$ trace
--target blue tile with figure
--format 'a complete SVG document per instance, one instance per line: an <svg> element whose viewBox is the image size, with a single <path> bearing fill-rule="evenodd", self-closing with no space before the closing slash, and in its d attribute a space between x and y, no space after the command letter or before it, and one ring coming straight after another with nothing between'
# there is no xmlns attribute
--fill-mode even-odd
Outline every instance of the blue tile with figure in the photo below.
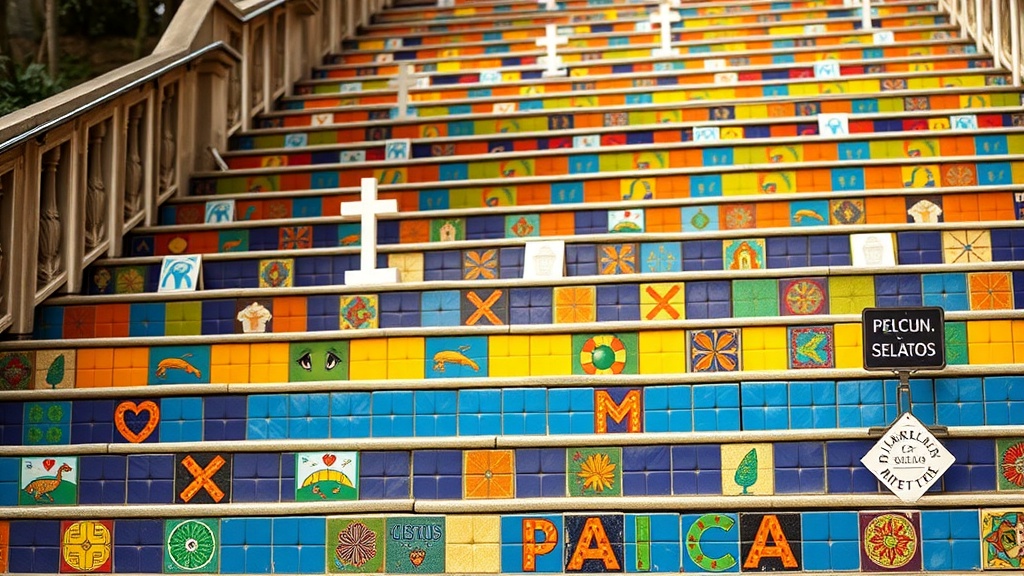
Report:
<svg viewBox="0 0 1024 576"><path fill-rule="evenodd" d="M210 383L210 346L195 345L197 346L173 346L151 347L149 351L149 384L191 384Z"/></svg>
<svg viewBox="0 0 1024 576"><path fill-rule="evenodd" d="M563 516L559 514L539 514L533 515L514 516L510 515L502 516L500 524L501 538L501 573L539 573L562 572L565 565L565 547L563 527Z"/></svg>
<svg viewBox="0 0 1024 576"><path fill-rule="evenodd" d="M488 337L427 337L425 341L425 372L427 378L459 378L486 377L488 373Z"/></svg>

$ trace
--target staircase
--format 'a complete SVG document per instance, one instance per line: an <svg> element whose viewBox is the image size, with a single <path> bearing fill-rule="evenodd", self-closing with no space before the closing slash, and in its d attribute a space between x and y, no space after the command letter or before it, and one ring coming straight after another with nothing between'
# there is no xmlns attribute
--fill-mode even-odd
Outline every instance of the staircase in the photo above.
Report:
<svg viewBox="0 0 1024 576"><path fill-rule="evenodd" d="M1024 244L1024 114L1020 87L931 0L877 2L868 17L841 0L685 2L671 31L675 56L651 57L660 44L657 2L566 0L551 10L533 0L457 0L452 8L398 0L232 137L220 170L198 172L146 222L127 231L120 258L100 257L86 267L80 293L49 296L36 311L33 340L0 344L0 572L220 573L224 574L694 572L933 572L957 574L1022 568L1019 527L1024 525ZM911 412L925 424L949 427L942 441L957 461L917 504L902 503L860 463L877 439L867 429L890 425L900 414L895 376L863 371L862 309L919 306L944 307L947 369L913 375ZM345 286L345 272L360 269L360 222L340 214L367 177L400 211L377 222L378 267L399 269L398 285ZM523 278L538 262L526 247L541 241L563 241L564 274ZM569 41L558 50L568 74L546 78L537 43L550 23ZM164 258L194 256L198 275L162 273ZM406 116L395 86L410 82Z"/></svg>

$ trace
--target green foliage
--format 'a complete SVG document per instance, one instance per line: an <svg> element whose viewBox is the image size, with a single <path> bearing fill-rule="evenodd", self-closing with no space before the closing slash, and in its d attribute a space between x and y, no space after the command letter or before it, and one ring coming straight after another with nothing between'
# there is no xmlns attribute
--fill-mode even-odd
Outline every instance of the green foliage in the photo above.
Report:
<svg viewBox="0 0 1024 576"><path fill-rule="evenodd" d="M758 476L758 461L756 449L751 449L744 457L738 465L734 478L735 483L743 488L743 494L748 494L748 488L752 486L757 482Z"/></svg>
<svg viewBox="0 0 1024 576"><path fill-rule="evenodd" d="M136 37L139 18L138 0L60 0L60 14L61 28L65 33L90 37L109 36ZM159 34L161 21L157 15L158 6L171 3L164 0L145 0L149 8L149 25L146 34Z"/></svg>
<svg viewBox="0 0 1024 576"><path fill-rule="evenodd" d="M45 65L38 63L34 63L23 66L16 63L12 63L4 57L0 57L8 66L9 73L5 76L0 72L0 116L7 114L54 95L64 89L64 79L60 76L53 78L48 74Z"/></svg>
<svg viewBox="0 0 1024 576"><path fill-rule="evenodd" d="M55 387L63 381L65 373L65 364L64 355L60 354L52 363L47 372L46 381L51 387Z"/></svg>

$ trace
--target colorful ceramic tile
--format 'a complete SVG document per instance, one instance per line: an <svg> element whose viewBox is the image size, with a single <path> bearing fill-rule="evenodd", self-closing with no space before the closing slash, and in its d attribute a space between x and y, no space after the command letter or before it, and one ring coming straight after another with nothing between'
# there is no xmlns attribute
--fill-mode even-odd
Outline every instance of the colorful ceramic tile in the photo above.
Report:
<svg viewBox="0 0 1024 576"><path fill-rule="evenodd" d="M630 572L680 572L681 537L679 516L675 514L626 514L625 519L625 531L624 535L625 549L625 571Z"/></svg>
<svg viewBox="0 0 1024 576"><path fill-rule="evenodd" d="M818 134L826 136L844 136L849 134L849 115L838 113L832 114L818 114Z"/></svg>
<svg viewBox="0 0 1024 576"><path fill-rule="evenodd" d="M566 470L568 493L570 497L589 496L611 497L621 495L622 462L621 447L602 447L600 448L571 448L566 450L567 463Z"/></svg>
<svg viewBox="0 0 1024 576"><path fill-rule="evenodd" d="M563 278L565 271L565 242L561 240L532 240L526 242L524 248L523 271L523 280Z"/></svg>
<svg viewBox="0 0 1024 576"><path fill-rule="evenodd" d="M538 214L528 214L526 215L509 215L505 216L505 238L511 238L535 237L540 236L540 218Z"/></svg>
<svg viewBox="0 0 1024 576"><path fill-rule="evenodd" d="M260 260L259 265L259 288L270 288L293 287L293 281L294 259L273 259L271 260Z"/></svg>
<svg viewBox="0 0 1024 576"><path fill-rule="evenodd" d="M210 346L194 345L196 346L173 346L153 347L149 348L149 384L194 384L210 382Z"/></svg>
<svg viewBox="0 0 1024 576"><path fill-rule="evenodd" d="M828 314L828 284L826 278L801 278L799 279L780 279L778 283L782 315L801 315Z"/></svg>
<svg viewBox="0 0 1024 576"><path fill-rule="evenodd" d="M606 127L612 127L627 126L629 123L628 113L624 112L611 112L604 114L604 118L603 125Z"/></svg>
<svg viewBox="0 0 1024 576"><path fill-rule="evenodd" d="M514 186L494 186L482 188L480 192L480 206L485 207L512 206L517 205L518 188ZM476 207L475 205L470 207Z"/></svg>
<svg viewBox="0 0 1024 576"><path fill-rule="evenodd" d="M573 148L599 148L601 145L600 135L593 134L589 135L573 136Z"/></svg>
<svg viewBox="0 0 1024 576"><path fill-rule="evenodd" d="M268 298L263 299L241 299L236 301L235 332L244 334L273 332L273 300Z"/></svg>
<svg viewBox="0 0 1024 576"><path fill-rule="evenodd" d="M180 255L187 251L189 244L189 239L187 235L179 235L171 238L162 240L165 244L165 251L172 255Z"/></svg>
<svg viewBox="0 0 1024 576"><path fill-rule="evenodd" d="M608 232L613 233L643 233L645 228L644 221L644 211L641 209L633 209L631 210L614 210L608 211Z"/></svg>
<svg viewBox="0 0 1024 576"><path fill-rule="evenodd" d="M555 323L571 323L592 322L596 321L596 288L592 286L560 286L553 289Z"/></svg>
<svg viewBox="0 0 1024 576"><path fill-rule="evenodd" d="M764 514L758 513L741 513L739 517L740 533L740 556L742 560L741 571L798 571L802 569L802 536L801 515L797 513Z"/></svg>
<svg viewBox="0 0 1024 576"><path fill-rule="evenodd" d="M465 450L464 455L464 488L463 493L465 499L506 499L515 497L515 477L514 450Z"/></svg>
<svg viewBox="0 0 1024 576"><path fill-rule="evenodd" d="M32 388L35 377L35 366L34 359L35 353L30 351L22 352L0 352L0 390L26 390Z"/></svg>
<svg viewBox="0 0 1024 576"><path fill-rule="evenodd" d="M214 224L228 222L234 221L235 207L235 200L212 200L205 203L205 211L204 222L208 224Z"/></svg>
<svg viewBox="0 0 1024 576"><path fill-rule="evenodd" d="M342 150L340 153L339 159L341 163L362 163L366 162L366 150Z"/></svg>
<svg viewBox="0 0 1024 576"><path fill-rule="evenodd" d="M723 241L723 253L724 269L729 270L739 270L762 269L766 267L765 254L765 239L729 239Z"/></svg>
<svg viewBox="0 0 1024 576"><path fill-rule="evenodd" d="M795 201L790 203L790 221L791 225L796 227L803 226L819 226L826 225L829 220L829 202L826 200L818 201Z"/></svg>
<svg viewBox="0 0 1024 576"><path fill-rule="evenodd" d="M427 337L425 341L425 373L427 378L459 378L486 377L488 373L488 337Z"/></svg>
<svg viewBox="0 0 1024 576"><path fill-rule="evenodd" d="M159 441L159 428L160 418L159 399L136 402L129 400L120 402L114 409L113 420L114 428L127 443L141 443L151 439L155 441Z"/></svg>
<svg viewBox="0 0 1024 576"><path fill-rule="evenodd" d="M895 242L893 233L862 233L850 235L851 257L852 265L856 267L896 267Z"/></svg>
<svg viewBox="0 0 1024 576"><path fill-rule="evenodd" d="M70 401L51 401L47 402L25 402L23 408L22 443L26 445L65 445L70 444L71 414L72 406Z"/></svg>
<svg viewBox="0 0 1024 576"><path fill-rule="evenodd" d="M465 219L453 218L451 219L439 219L431 220L430 225L430 242L458 241L465 240Z"/></svg>
<svg viewBox="0 0 1024 576"><path fill-rule="evenodd" d="M114 268L104 267L92 267L86 274L87 287L88 293L95 294L110 294L114 293L114 284L112 281L114 272Z"/></svg>
<svg viewBox="0 0 1024 576"><path fill-rule="evenodd" d="M834 335L832 326L806 326L804 327L788 327L788 334L790 365L791 369L816 368L834 368Z"/></svg>
<svg viewBox="0 0 1024 576"><path fill-rule="evenodd" d="M1013 300L1012 277L1010 272L978 272L976 273L968 273L967 277L971 310L1008 310L1013 309Z"/></svg>
<svg viewBox="0 0 1024 576"><path fill-rule="evenodd" d="M638 252L636 244L610 244L596 246L597 252L599 274L607 275L632 274L638 272L637 261Z"/></svg>
<svg viewBox="0 0 1024 576"><path fill-rule="evenodd" d="M411 139L394 139L385 141L385 161L404 160L409 160L411 153Z"/></svg>
<svg viewBox="0 0 1024 576"><path fill-rule="evenodd" d="M918 196L906 197L906 210L908 217L908 222L919 223L937 223L943 221L942 196L936 196L922 197Z"/></svg>
<svg viewBox="0 0 1024 576"><path fill-rule="evenodd" d="M411 282L423 282L423 252L416 252L414 253L402 253L388 254L388 266L397 269L399 273L399 281L404 283Z"/></svg>
<svg viewBox="0 0 1024 576"><path fill-rule="evenodd" d="M278 250L295 250L308 249L313 246L313 226L284 226L279 229Z"/></svg>
<svg viewBox="0 0 1024 576"><path fill-rule="evenodd" d="M51 390L58 389L67 389L74 388L75 384L77 352L73 350L37 350L35 354L35 369L34 388ZM0 375L4 370L0 368Z"/></svg>
<svg viewBox="0 0 1024 576"><path fill-rule="evenodd" d="M865 571L908 572L919 572L922 567L922 550L920 512L860 512L859 517L859 526L861 534L861 568Z"/></svg>
<svg viewBox="0 0 1024 576"><path fill-rule="evenodd" d="M403 574L420 573L443 573L445 568L445 526L444 517L411 516L407 517L387 517L386 522L386 572Z"/></svg>
<svg viewBox="0 0 1024 576"><path fill-rule="evenodd" d="M165 520L164 531L164 573L219 573L220 529L218 518L203 519Z"/></svg>
<svg viewBox="0 0 1024 576"><path fill-rule="evenodd" d="M722 444L721 449L722 477L722 494L727 496L736 495L774 495L774 459L773 444L769 443L761 444Z"/></svg>
<svg viewBox="0 0 1024 576"><path fill-rule="evenodd" d="M492 280L498 278L498 249L489 249L469 250L463 251L463 279L468 280Z"/></svg>
<svg viewBox="0 0 1024 576"><path fill-rule="evenodd" d="M714 205L705 206L683 207L681 219L681 232L692 232L711 231L719 229L719 214L718 207Z"/></svg>
<svg viewBox="0 0 1024 576"><path fill-rule="evenodd" d="M21 505L74 505L78 503L78 483L79 473L77 457L49 456L51 457L26 457L21 459L20 481L17 502Z"/></svg>
<svg viewBox="0 0 1024 576"><path fill-rule="evenodd" d="M681 515L681 531L684 544L682 557L682 572L738 572L740 545L739 523L737 514L716 513Z"/></svg>
<svg viewBox="0 0 1024 576"><path fill-rule="evenodd" d="M346 295L340 297L339 322L339 329L343 330L358 329L373 329L378 327L379 316L378 295Z"/></svg>
<svg viewBox="0 0 1024 576"><path fill-rule="evenodd" d="M145 291L145 277L147 269L146 266L118 266L114 271L114 292L117 294L140 294Z"/></svg>
<svg viewBox="0 0 1024 576"><path fill-rule="evenodd" d="M646 273L658 273L681 272L682 251L680 242L660 242L656 243L645 243L640 245L641 251L641 272Z"/></svg>
<svg viewBox="0 0 1024 576"><path fill-rule="evenodd" d="M186 292L198 290L200 286L200 277L202 262L201 255L179 255L177 256L165 256L162 261L158 285L158 292L164 293L171 292Z"/></svg>
<svg viewBox="0 0 1024 576"><path fill-rule="evenodd" d="M998 472L998 482L997 486L1000 491L1017 491L1024 490L1024 438L1001 438L996 441L997 464Z"/></svg>
<svg viewBox="0 0 1024 576"><path fill-rule="evenodd" d="M62 521L60 541L60 573L108 573L112 571L114 522L108 521L83 520L85 521Z"/></svg>
<svg viewBox="0 0 1024 576"><path fill-rule="evenodd" d="M622 572L624 568L624 517L620 514L604 514L600 515L565 515L565 563L564 572L569 573L613 573Z"/></svg>
<svg viewBox="0 0 1024 576"><path fill-rule="evenodd" d="M349 340L344 340L332 341L298 342L289 343L289 382L335 381L348 379L349 361Z"/></svg>
<svg viewBox="0 0 1024 576"><path fill-rule="evenodd" d="M634 333L612 333L607 334L572 334L572 373L594 375L639 374L639 354L638 335Z"/></svg>
<svg viewBox="0 0 1024 576"><path fill-rule="evenodd" d="M940 171L941 175L941 185L947 187L971 187L979 185L978 176L973 163L971 164L951 164L943 165Z"/></svg>
<svg viewBox="0 0 1024 576"><path fill-rule="evenodd" d="M599 434L612 433L639 433L643 431L643 388L626 388L618 387L616 388L600 388L594 390L594 431Z"/></svg>
<svg viewBox="0 0 1024 576"><path fill-rule="evenodd" d="M727 230L747 229L755 227L756 209L756 204L728 204L724 205L719 208L720 218L720 229Z"/></svg>
<svg viewBox="0 0 1024 576"><path fill-rule="evenodd" d="M460 310L462 324L466 326L498 326L507 324L509 312L508 307L508 289L482 289L478 290L463 290Z"/></svg>
<svg viewBox="0 0 1024 576"><path fill-rule="evenodd" d="M757 178L758 180L758 187L762 194L780 194L797 192L796 185L796 174L792 171L759 173Z"/></svg>
<svg viewBox="0 0 1024 576"><path fill-rule="evenodd" d="M693 142L714 142L720 140L720 127L716 126L695 126L693 129Z"/></svg>
<svg viewBox="0 0 1024 576"><path fill-rule="evenodd" d="M376 573L384 571L385 551L385 518L327 518L327 533L326 560L328 573Z"/></svg>
<svg viewBox="0 0 1024 576"><path fill-rule="evenodd" d="M1021 531L1024 526L1024 511L1014 510L988 510L982 509L981 515L982 569L987 570L1021 570L1024 566L1024 550L1022 543Z"/></svg>
<svg viewBox="0 0 1024 576"><path fill-rule="evenodd" d="M948 264L957 264L983 262L992 262L992 248L991 235L988 230L963 230L961 231L943 231L942 237L944 262Z"/></svg>
<svg viewBox="0 0 1024 576"><path fill-rule="evenodd" d="M658 283L654 284L640 284L640 308L642 321L673 320L685 319L685 295L683 283Z"/></svg>
<svg viewBox="0 0 1024 576"><path fill-rule="evenodd" d="M687 343L689 363L689 372L732 372L741 370L740 357L740 329L706 329L687 332Z"/></svg>
<svg viewBox="0 0 1024 576"><path fill-rule="evenodd" d="M232 458L230 454L210 453L199 453L195 454L175 454L175 478L174 483L175 503L182 504L187 503L202 504L227 503L231 502Z"/></svg>
<svg viewBox="0 0 1024 576"><path fill-rule="evenodd" d="M359 492L358 456L357 452L342 451L340 452L304 452L295 454L295 501L357 500Z"/></svg>
<svg viewBox="0 0 1024 576"><path fill-rule="evenodd" d="M305 147L308 143L308 135L305 133L293 133L291 134L286 134L284 138L284 147L289 148Z"/></svg>
<svg viewBox="0 0 1024 576"><path fill-rule="evenodd" d="M504 515L501 519L501 539L503 552L501 556L501 573L536 572L540 573L561 572L564 566L563 516L559 514L550 515L518 516Z"/></svg>
<svg viewBox="0 0 1024 576"><path fill-rule="evenodd" d="M835 225L863 224L865 221L865 205L863 199L841 199L841 200L829 200L829 223Z"/></svg>
<svg viewBox="0 0 1024 576"><path fill-rule="evenodd" d="M905 188L933 188L937 186L939 181L938 167L934 165L925 165L923 166L903 166L901 169ZM922 150L914 149L907 152L911 157L922 156Z"/></svg>

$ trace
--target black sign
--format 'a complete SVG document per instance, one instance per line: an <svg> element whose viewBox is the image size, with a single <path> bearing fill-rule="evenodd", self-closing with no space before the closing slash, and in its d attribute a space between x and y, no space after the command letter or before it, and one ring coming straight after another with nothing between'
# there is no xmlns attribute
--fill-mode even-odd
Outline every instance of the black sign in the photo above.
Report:
<svg viewBox="0 0 1024 576"><path fill-rule="evenodd" d="M864 368L868 370L903 371L945 368L944 310L939 307L914 307L910 308L866 308L862 313Z"/></svg>

